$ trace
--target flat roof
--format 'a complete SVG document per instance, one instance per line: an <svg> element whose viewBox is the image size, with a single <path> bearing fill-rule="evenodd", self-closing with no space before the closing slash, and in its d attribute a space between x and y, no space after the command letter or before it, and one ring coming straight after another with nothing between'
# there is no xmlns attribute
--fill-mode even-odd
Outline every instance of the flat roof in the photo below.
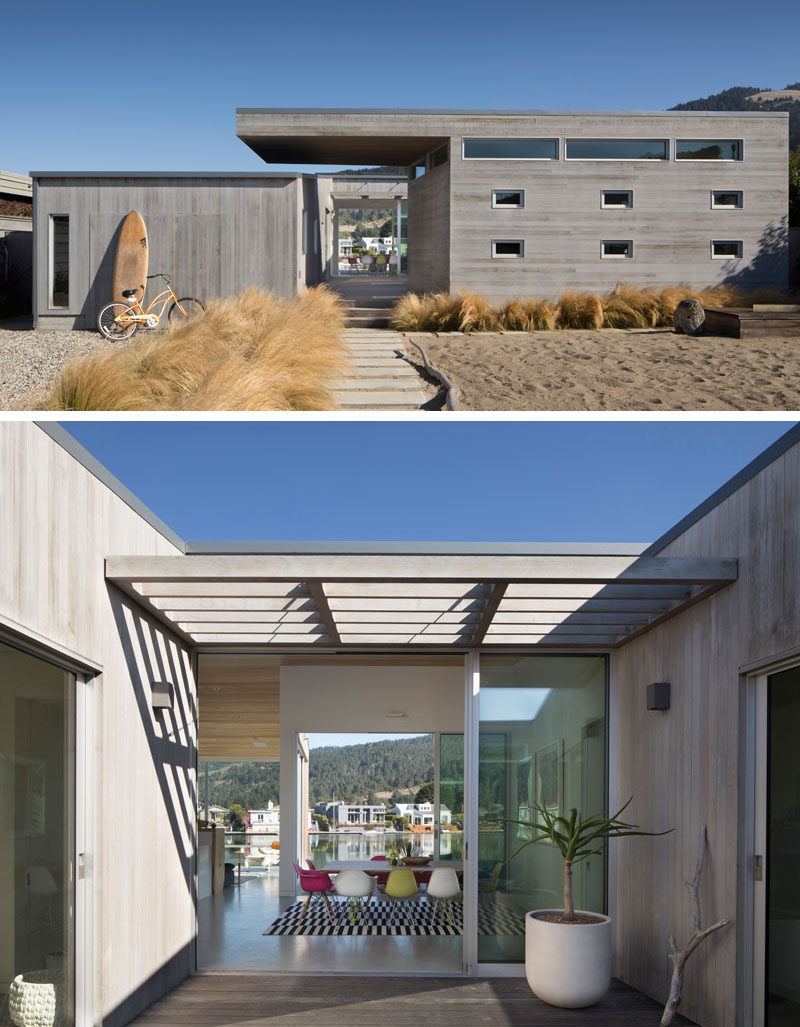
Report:
<svg viewBox="0 0 800 1027"><path fill-rule="evenodd" d="M236 129L238 137L266 162L285 163L345 164L354 162L408 166L425 153L443 144L460 131L496 133L498 119L515 123L517 128L532 130L537 123L551 119L590 118L607 119L658 118L686 121L694 119L788 118L788 112L683 111L507 110L343 108L236 108Z"/></svg>
<svg viewBox="0 0 800 1027"><path fill-rule="evenodd" d="M215 172L165 171L30 171L32 179L53 178L151 178L174 179L217 179L222 178L247 179L284 178L288 179L317 177L315 175L299 171L275 171L266 170L254 172L220 171Z"/></svg>

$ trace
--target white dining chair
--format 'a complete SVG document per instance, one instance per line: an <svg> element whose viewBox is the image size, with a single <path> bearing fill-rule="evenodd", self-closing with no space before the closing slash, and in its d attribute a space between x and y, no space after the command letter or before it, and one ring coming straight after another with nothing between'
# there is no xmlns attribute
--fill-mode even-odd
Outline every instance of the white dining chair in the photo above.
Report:
<svg viewBox="0 0 800 1027"><path fill-rule="evenodd" d="M334 877L334 890L337 895L347 900L344 904L343 924L348 916L354 923L357 915L359 920L363 918L367 903L371 896L374 885L374 879L360 869L343 870Z"/></svg>
<svg viewBox="0 0 800 1027"><path fill-rule="evenodd" d="M441 905L445 908L444 918L448 923L452 922L452 901L461 899L461 889L456 872L450 868L437 868L432 871L426 890L427 902L434 901L434 919L439 915Z"/></svg>

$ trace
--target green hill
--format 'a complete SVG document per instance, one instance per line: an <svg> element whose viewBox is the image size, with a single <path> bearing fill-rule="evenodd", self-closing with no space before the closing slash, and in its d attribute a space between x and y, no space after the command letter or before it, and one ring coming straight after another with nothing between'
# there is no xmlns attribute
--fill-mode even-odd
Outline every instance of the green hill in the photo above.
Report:
<svg viewBox="0 0 800 1027"><path fill-rule="evenodd" d="M671 110L746 111L785 111L789 113L789 146L791 151L800 145L800 98L764 97L758 101L750 98L756 94L774 92L778 93L790 90L798 90L798 82L776 91L753 86L740 86L732 87L716 94L678 104Z"/></svg>
<svg viewBox="0 0 800 1027"><path fill-rule="evenodd" d="M340 747L312 748L309 769L309 791L312 804L334 798L354 802L379 792L400 793L415 793L424 784L433 779L434 749L433 736L427 735L422 737L380 741ZM230 763L208 763L209 802L227 807L237 802L247 809L264 808L270 800L279 803L279 765L275 763ZM204 776L201 771L198 787L199 796L204 799Z"/></svg>

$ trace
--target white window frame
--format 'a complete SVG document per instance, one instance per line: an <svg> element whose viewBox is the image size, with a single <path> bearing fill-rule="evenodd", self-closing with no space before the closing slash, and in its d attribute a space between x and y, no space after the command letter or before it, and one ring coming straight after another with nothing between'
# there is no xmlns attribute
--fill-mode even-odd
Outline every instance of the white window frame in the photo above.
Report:
<svg viewBox="0 0 800 1027"><path fill-rule="evenodd" d="M492 239L491 246L491 253L492 259L524 259L525 253L525 244L523 239ZM496 249L498 244L511 244L518 245L520 249L519 253L509 253L497 254Z"/></svg>
<svg viewBox="0 0 800 1027"><path fill-rule="evenodd" d="M624 210L633 209L634 205L634 194L632 189L623 189L605 188L601 190L601 209L608 210ZM628 203L624 205L618 204L607 204L605 198L608 193L626 194L628 197Z"/></svg>
<svg viewBox="0 0 800 1027"><path fill-rule="evenodd" d="M491 195L493 209L507 210L513 210L524 209L525 205L525 189L512 187L504 188L493 188ZM498 193L504 193L507 192L519 192L522 201L518 204L497 203L496 198Z"/></svg>
<svg viewBox="0 0 800 1027"><path fill-rule="evenodd" d="M738 260L743 258L743 241L730 239L715 239L710 242L710 251L711 259L720 260ZM735 255L723 254L715 254L714 249L715 245L722 244L732 244L733 242L737 245L738 250Z"/></svg>
<svg viewBox="0 0 800 1027"><path fill-rule="evenodd" d="M677 142L678 136L671 140L673 157L673 162L690 165L693 164L705 163L715 165L725 164L736 165L744 163L745 159L745 142L744 138L736 140L740 143L741 156L740 160L724 158L717 159L711 158L678 158L677 153ZM685 141L689 142L693 141L691 137L683 137Z"/></svg>
<svg viewBox="0 0 800 1027"><path fill-rule="evenodd" d="M710 191L711 203L711 209L716 210L739 210L744 208L744 194L743 190L731 189L713 189ZM717 194L736 194L739 198L739 202L733 206L722 204L722 205L715 203L715 198Z"/></svg>
<svg viewBox="0 0 800 1027"><path fill-rule="evenodd" d="M526 136L522 137L504 136L493 137L489 136L481 136L479 137L466 137L462 138L461 154L462 160L468 161L497 162L509 161L514 162L555 162L561 160L561 138L552 136L538 137ZM465 152L465 143L474 139L495 139L529 139L551 141L556 143L556 157L466 157Z"/></svg>
<svg viewBox="0 0 800 1027"><path fill-rule="evenodd" d="M48 215L48 284L47 307L48 311L68 312L71 306L69 283L67 293L69 302L64 306L54 306L54 269L55 259L54 218L67 218L68 240L67 249L68 283L71 262L70 257L70 214L53 212Z"/></svg>
<svg viewBox="0 0 800 1027"><path fill-rule="evenodd" d="M633 259L633 241L629 239L628 240L618 239L605 239L601 241L601 259L624 260ZM628 246L628 253L624 254L610 254L605 252L605 246L612 245L624 244Z"/></svg>
<svg viewBox="0 0 800 1027"><path fill-rule="evenodd" d="M671 160L674 150L671 138L663 137L660 141L666 142L666 152L664 158L621 158L617 157L611 158L579 157L569 158L568 153L568 143L570 139L580 141L581 137L564 137L563 147L565 160L577 163L583 162L590 163L624 163L665 164ZM613 137L593 136L586 136L586 140L610 142L640 138L633 136L617 136Z"/></svg>

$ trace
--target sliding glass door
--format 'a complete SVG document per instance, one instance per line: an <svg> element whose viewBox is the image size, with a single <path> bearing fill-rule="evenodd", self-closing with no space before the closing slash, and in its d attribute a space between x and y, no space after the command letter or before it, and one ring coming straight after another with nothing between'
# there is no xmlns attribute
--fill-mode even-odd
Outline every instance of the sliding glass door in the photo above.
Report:
<svg viewBox="0 0 800 1027"><path fill-rule="evenodd" d="M478 820L477 847L477 958L480 963L508 963L524 961L524 914L536 908L560 908L562 899L562 871L558 851L543 842L514 855L532 835L536 804L560 815L574 807L585 816L606 811L606 658L601 656L487 656L480 658L477 805ZM605 854L599 854L576 867L573 884L577 908L605 913L606 899Z"/></svg>
<svg viewBox="0 0 800 1027"><path fill-rule="evenodd" d="M800 864L800 749L797 742L800 729L800 667L769 676L767 680L766 882L766 964L764 998L764 1027L787 1027L791 1024L800 1024Z"/></svg>
<svg viewBox="0 0 800 1027"><path fill-rule="evenodd" d="M12 1017L27 988L46 983L50 1013L61 1027L73 1022L74 938L74 716L75 676L13 647L0 643L0 1018L10 995Z"/></svg>

